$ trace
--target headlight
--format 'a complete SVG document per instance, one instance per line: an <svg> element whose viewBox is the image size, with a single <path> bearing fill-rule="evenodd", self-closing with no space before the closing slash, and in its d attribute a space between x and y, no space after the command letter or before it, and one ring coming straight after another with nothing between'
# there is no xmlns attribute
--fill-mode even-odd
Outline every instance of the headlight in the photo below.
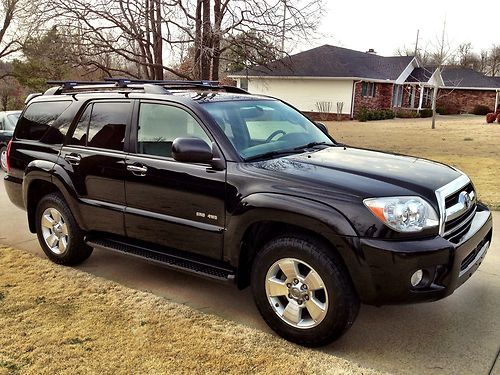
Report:
<svg viewBox="0 0 500 375"><path fill-rule="evenodd" d="M418 232L426 228L438 226L439 220L435 211L429 203L420 197L412 196L407 197L396 197L370 198L363 201L367 208L379 219L385 224L391 228L399 232Z"/></svg>

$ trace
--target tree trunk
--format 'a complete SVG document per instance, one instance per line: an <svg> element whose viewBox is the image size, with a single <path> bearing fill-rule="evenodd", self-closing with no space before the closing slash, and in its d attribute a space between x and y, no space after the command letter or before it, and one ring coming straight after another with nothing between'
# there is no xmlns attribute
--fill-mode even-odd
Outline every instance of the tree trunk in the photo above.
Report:
<svg viewBox="0 0 500 375"><path fill-rule="evenodd" d="M210 80L210 74L211 48L211 21L210 17L211 13L210 4L210 0L203 0L203 20L201 54L201 80Z"/></svg>
<svg viewBox="0 0 500 375"><path fill-rule="evenodd" d="M194 58L193 75L195 79L201 79L201 64L202 42L202 16L203 0L198 0L197 3L195 17L195 47Z"/></svg>
<svg viewBox="0 0 500 375"><path fill-rule="evenodd" d="M154 79L159 80L164 80L163 67L163 45L161 29L162 20L161 9L161 0L153 0L152 14L153 16L151 20L152 24L153 36L153 50L154 62L156 65L154 69L155 76Z"/></svg>
<svg viewBox="0 0 500 375"><path fill-rule="evenodd" d="M212 36L213 53L212 60L212 80L217 81L219 80L220 56L221 54L220 48L221 38L221 27L222 21L221 4L221 0L214 0L214 30Z"/></svg>
<svg viewBox="0 0 500 375"><path fill-rule="evenodd" d="M432 124L431 129L435 129L436 111L436 106L438 91L438 85L436 84L435 83L433 91L432 106Z"/></svg>

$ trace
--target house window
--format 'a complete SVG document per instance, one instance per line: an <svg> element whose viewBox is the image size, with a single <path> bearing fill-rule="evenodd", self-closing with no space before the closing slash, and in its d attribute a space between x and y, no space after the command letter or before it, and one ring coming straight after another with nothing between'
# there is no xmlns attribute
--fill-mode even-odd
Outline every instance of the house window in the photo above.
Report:
<svg viewBox="0 0 500 375"><path fill-rule="evenodd" d="M362 85L362 96L365 97L374 97L376 92L376 88L375 86L376 84L372 82L363 82Z"/></svg>
<svg viewBox="0 0 500 375"><path fill-rule="evenodd" d="M428 87L426 87L424 88L423 99L423 107L430 107L432 103L432 89Z"/></svg>
<svg viewBox="0 0 500 375"><path fill-rule="evenodd" d="M404 87L400 85L394 85L393 88L393 96L392 100L393 104L393 107L402 107Z"/></svg>
<svg viewBox="0 0 500 375"><path fill-rule="evenodd" d="M248 80L249 79L244 78L240 79L240 87L241 89L249 91L248 90Z"/></svg>

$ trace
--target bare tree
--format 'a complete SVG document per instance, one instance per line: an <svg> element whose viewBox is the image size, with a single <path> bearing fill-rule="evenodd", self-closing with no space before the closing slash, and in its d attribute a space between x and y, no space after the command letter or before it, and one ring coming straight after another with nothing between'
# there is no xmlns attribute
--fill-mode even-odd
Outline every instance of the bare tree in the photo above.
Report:
<svg viewBox="0 0 500 375"><path fill-rule="evenodd" d="M469 42L463 43L458 46L455 58L456 58L455 64L461 67L470 68L477 71L481 71L481 59L473 50L472 44Z"/></svg>
<svg viewBox="0 0 500 375"><path fill-rule="evenodd" d="M35 34L40 26L44 21L43 17L47 3L45 0L33 2L28 0L2 0L0 3L0 58L8 57L17 53L21 50L26 38Z"/></svg>
<svg viewBox="0 0 500 375"><path fill-rule="evenodd" d="M178 1L146 0L137 1L129 0L53 0L53 10L58 23L75 35L78 43L75 47L83 65L93 66L111 74L122 74L150 79L163 79L165 71L182 78L190 78L177 71L166 62L164 49L165 43L176 43L175 37L170 30L178 23L178 17L182 15L176 7ZM112 57L125 62L120 67L108 66L102 56Z"/></svg>
<svg viewBox="0 0 500 375"><path fill-rule="evenodd" d="M492 76L496 76L500 75L500 45L493 45L491 49L487 60L488 62L488 74Z"/></svg>

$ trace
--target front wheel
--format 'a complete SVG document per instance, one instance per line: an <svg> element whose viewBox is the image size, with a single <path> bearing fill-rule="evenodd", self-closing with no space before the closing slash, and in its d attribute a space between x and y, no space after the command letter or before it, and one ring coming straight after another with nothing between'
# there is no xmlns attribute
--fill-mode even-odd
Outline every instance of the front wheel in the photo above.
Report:
<svg viewBox="0 0 500 375"><path fill-rule="evenodd" d="M69 208L61 195L57 193L53 193L43 197L38 204L36 212L36 225L38 240L44 252L50 260L58 264L67 265L75 265L87 259L91 254L93 249L84 242L85 233L79 228Z"/></svg>
<svg viewBox="0 0 500 375"><path fill-rule="evenodd" d="M325 345L340 337L353 323L359 310L359 300L346 270L339 257L326 245L312 237L284 236L270 241L257 255L252 268L252 290L257 307L267 324L276 332L287 340L310 347Z"/></svg>

